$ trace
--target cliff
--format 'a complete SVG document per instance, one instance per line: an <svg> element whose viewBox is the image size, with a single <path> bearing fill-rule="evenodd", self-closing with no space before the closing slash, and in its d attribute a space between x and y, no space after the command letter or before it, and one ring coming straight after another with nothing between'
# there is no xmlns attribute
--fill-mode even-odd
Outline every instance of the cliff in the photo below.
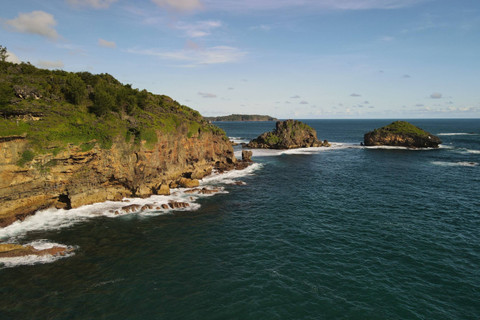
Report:
<svg viewBox="0 0 480 320"><path fill-rule="evenodd" d="M399 146L413 148L438 148L442 142L438 137L405 121L395 121L389 125L369 132L364 135L364 146Z"/></svg>
<svg viewBox="0 0 480 320"><path fill-rule="evenodd" d="M208 117L205 117L206 120L211 121L276 121L279 120L275 118L270 116L264 115L251 115L237 114L233 114L228 116Z"/></svg>
<svg viewBox="0 0 480 320"><path fill-rule="evenodd" d="M73 73L38 69L28 64L15 65L0 61L0 204L0 227L32 214L37 210L52 207L67 209L107 200L118 200L126 196L146 197L153 194L169 193L169 187L198 185L197 180L207 175L215 168L222 170L233 169L236 162L232 147L223 131L204 120L198 112L180 104L168 97L137 90L122 84L109 75L93 75L89 73Z"/></svg>
<svg viewBox="0 0 480 320"><path fill-rule="evenodd" d="M255 139L254 139L247 144L247 147L252 148L277 149L285 149L328 146L331 146L326 140L322 142L317 139L317 135L315 130L309 126L297 120L288 120L284 121L279 121L276 123L276 127L273 131L264 133Z"/></svg>

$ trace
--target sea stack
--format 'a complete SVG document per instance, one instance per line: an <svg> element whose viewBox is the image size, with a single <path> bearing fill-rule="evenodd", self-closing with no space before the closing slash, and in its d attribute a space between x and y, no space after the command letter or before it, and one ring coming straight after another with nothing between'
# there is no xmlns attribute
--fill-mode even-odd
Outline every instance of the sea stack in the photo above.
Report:
<svg viewBox="0 0 480 320"><path fill-rule="evenodd" d="M438 148L442 142L438 137L405 121L396 121L388 125L364 134L364 146L398 146L410 148Z"/></svg>
<svg viewBox="0 0 480 320"><path fill-rule="evenodd" d="M323 146L327 147L331 145L325 139L323 142L318 140L316 132L313 128L297 120L288 120L284 121L280 121L276 122L276 127L273 131L264 133L255 139L254 139L247 144L247 147L251 148L274 149L291 149L296 148L319 147Z"/></svg>

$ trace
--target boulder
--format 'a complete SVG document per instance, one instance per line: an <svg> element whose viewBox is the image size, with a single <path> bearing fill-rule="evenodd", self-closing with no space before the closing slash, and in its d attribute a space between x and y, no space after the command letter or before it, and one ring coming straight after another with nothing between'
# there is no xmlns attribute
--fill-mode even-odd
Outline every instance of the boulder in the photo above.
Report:
<svg viewBox="0 0 480 320"><path fill-rule="evenodd" d="M132 204L132 205L125 206L121 208L123 212L130 213L139 212L141 208L141 205L136 204Z"/></svg>
<svg viewBox="0 0 480 320"><path fill-rule="evenodd" d="M275 149L287 149L311 147L328 146L328 142L325 144L317 139L317 135L315 130L306 124L296 120L287 120L285 121L279 121L276 123L276 127L273 131L264 133L255 139L254 139L248 143L247 147L252 148Z"/></svg>
<svg viewBox="0 0 480 320"><path fill-rule="evenodd" d="M26 246L15 244L0 244L0 258L15 257L20 257L30 255L35 255L39 256L50 255L56 256L57 255L64 255L73 251L73 249L66 247L53 246L53 247L46 249L36 249L32 246Z"/></svg>
<svg viewBox="0 0 480 320"><path fill-rule="evenodd" d="M198 187L199 185L199 180L195 179L182 178L178 181L178 185L181 187L186 188L191 188Z"/></svg>
<svg viewBox="0 0 480 320"><path fill-rule="evenodd" d="M170 190L169 186L165 184L161 184L157 191L157 194L160 195L170 195Z"/></svg>
<svg viewBox="0 0 480 320"><path fill-rule="evenodd" d="M175 209L184 208L189 207L189 204L184 202L172 201L171 200L168 204L170 208Z"/></svg>
<svg viewBox="0 0 480 320"><path fill-rule="evenodd" d="M248 150L242 150L242 161L248 162L252 162L251 158L253 154L252 151Z"/></svg>
<svg viewBox="0 0 480 320"><path fill-rule="evenodd" d="M438 137L405 121L395 121L389 125L369 132L364 135L364 146L398 146L412 148L438 148L442 142Z"/></svg>

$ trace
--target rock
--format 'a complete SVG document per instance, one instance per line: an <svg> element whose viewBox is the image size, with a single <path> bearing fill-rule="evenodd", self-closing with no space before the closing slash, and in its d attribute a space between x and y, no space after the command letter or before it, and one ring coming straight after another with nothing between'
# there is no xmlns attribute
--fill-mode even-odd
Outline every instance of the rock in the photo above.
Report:
<svg viewBox="0 0 480 320"><path fill-rule="evenodd" d="M199 185L199 181L196 179L181 178L178 182L179 186L185 188L191 188L198 187Z"/></svg>
<svg viewBox="0 0 480 320"><path fill-rule="evenodd" d="M36 249L32 246L26 246L15 244L0 244L0 258L11 257L20 257L30 255L44 256L45 255L64 255L73 251L73 248L55 246L51 248L45 249Z"/></svg>
<svg viewBox="0 0 480 320"><path fill-rule="evenodd" d="M364 135L364 146L398 146L412 148L438 148L442 141L437 137L405 121L395 121L389 125L369 132Z"/></svg>
<svg viewBox="0 0 480 320"><path fill-rule="evenodd" d="M144 212L143 211L149 210L153 210L154 206L151 204L147 204L143 206L142 206L140 210L140 211Z"/></svg>
<svg viewBox="0 0 480 320"><path fill-rule="evenodd" d="M186 190L185 193L190 194L196 193L197 194L214 194L219 192L220 190L216 188L212 189L210 189L203 187L205 188L197 188L189 190Z"/></svg>
<svg viewBox="0 0 480 320"><path fill-rule="evenodd" d="M242 161L251 162L252 162L251 158L253 154L253 152L249 150L242 150Z"/></svg>
<svg viewBox="0 0 480 320"><path fill-rule="evenodd" d="M163 209L169 209L169 205L165 204L162 204L161 207Z"/></svg>
<svg viewBox="0 0 480 320"><path fill-rule="evenodd" d="M132 204L132 205L125 206L121 208L124 212L129 213L139 212L141 208L141 205L136 204Z"/></svg>
<svg viewBox="0 0 480 320"><path fill-rule="evenodd" d="M184 202L170 201L168 204L170 208L175 209L184 208L189 207L189 204Z"/></svg>
<svg viewBox="0 0 480 320"><path fill-rule="evenodd" d="M170 195L170 190L169 186L165 184L161 184L158 190L157 189L157 194L160 195Z"/></svg>
<svg viewBox="0 0 480 320"><path fill-rule="evenodd" d="M238 161L235 165L235 169L238 170L242 170L248 167L251 163L252 162L245 161L241 160L243 161Z"/></svg>
<svg viewBox="0 0 480 320"><path fill-rule="evenodd" d="M230 184L234 185L241 186L243 185L246 185L246 183L242 181L236 181Z"/></svg>
<svg viewBox="0 0 480 320"><path fill-rule="evenodd" d="M297 120L288 120L284 121L279 121L276 123L276 127L273 131L264 133L249 143L247 147L252 148L275 149L285 149L300 148L324 146L328 146L328 142L325 144L318 140L316 132L313 128Z"/></svg>

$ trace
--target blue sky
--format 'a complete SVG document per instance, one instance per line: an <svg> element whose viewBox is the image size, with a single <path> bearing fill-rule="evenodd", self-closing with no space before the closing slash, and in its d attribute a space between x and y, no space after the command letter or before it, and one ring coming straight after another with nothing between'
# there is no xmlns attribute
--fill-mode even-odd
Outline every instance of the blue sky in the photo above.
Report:
<svg viewBox="0 0 480 320"><path fill-rule="evenodd" d="M281 118L480 118L480 0L164 0L19 0L3 2L0 14L0 44L7 47L13 60L28 61L39 67L98 73L110 73L121 81L155 93L168 95L181 103L200 111L205 116L245 113L267 114Z"/></svg>

